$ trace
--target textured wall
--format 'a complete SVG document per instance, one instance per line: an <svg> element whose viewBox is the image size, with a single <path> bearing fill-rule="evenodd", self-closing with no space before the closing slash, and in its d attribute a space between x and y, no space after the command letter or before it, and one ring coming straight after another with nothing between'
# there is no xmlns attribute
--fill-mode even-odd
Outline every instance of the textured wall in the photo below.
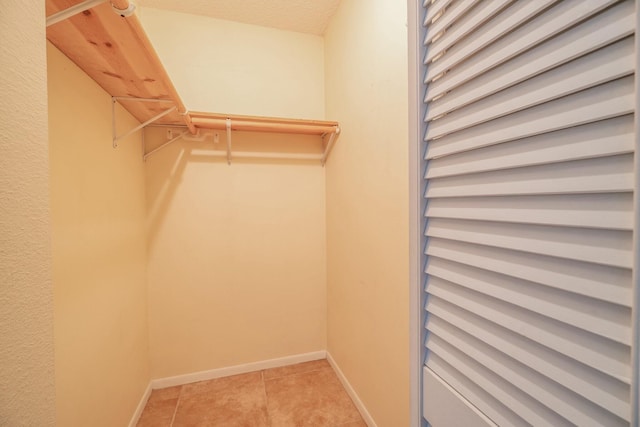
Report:
<svg viewBox="0 0 640 427"><path fill-rule="evenodd" d="M145 198L144 171L141 153L141 134L137 133L120 142L118 149L113 149L111 141L111 97L50 43L48 47L49 115L54 296L57 411L57 425L62 426L126 426L150 380L148 344L146 280ZM117 109L118 127L123 131L136 125L136 121L121 109Z"/></svg>
<svg viewBox="0 0 640 427"><path fill-rule="evenodd" d="M323 41L321 37L193 15L148 8L143 8L140 13L145 28L179 93L190 110L235 114L317 119L324 118L324 62Z"/></svg>
<svg viewBox="0 0 640 427"><path fill-rule="evenodd" d="M53 303L49 216L49 174L47 132L46 54L45 47L44 2L26 2L19 0L2 1L0 20L0 90L2 97L0 109L0 426L49 426L55 423L54 354L53 337Z"/></svg>
<svg viewBox="0 0 640 427"><path fill-rule="evenodd" d="M160 378L317 351L326 349L325 204L325 172L319 163L235 160L229 167L225 159L209 157L206 153L215 145L209 140L203 143L189 142L175 143L149 158L146 162L148 217L150 339L153 377ZM319 151L319 138L238 132L233 134L233 147L253 151L309 146ZM159 142L158 132L149 131L146 140ZM219 146L225 145L222 133Z"/></svg>
<svg viewBox="0 0 640 427"><path fill-rule="evenodd" d="M406 2L392 0L343 0L325 36L327 118L339 120L343 131L327 166L328 349L380 427L409 426L409 347L408 136Z"/></svg>

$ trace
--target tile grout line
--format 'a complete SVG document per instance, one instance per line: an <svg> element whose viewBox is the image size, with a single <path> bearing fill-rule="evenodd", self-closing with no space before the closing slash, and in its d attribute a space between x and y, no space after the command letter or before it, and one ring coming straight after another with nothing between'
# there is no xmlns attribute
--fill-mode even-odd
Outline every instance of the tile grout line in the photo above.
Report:
<svg viewBox="0 0 640 427"><path fill-rule="evenodd" d="M169 427L173 427L173 423L174 423L177 412L178 406L179 406L183 390L183 387L181 386L176 403L173 413L171 421Z"/></svg>
<svg viewBox="0 0 640 427"><path fill-rule="evenodd" d="M326 366L315 366L311 369L300 372L291 372L272 378L267 379L266 374L270 369L259 370L263 389L263 395L265 411L267 416L266 423L266 427L274 427L275 420L272 418L279 413L272 413L269 407L269 394L266 389L266 382L284 380L288 378L307 375L323 371L327 369L340 380L334 367L330 363ZM177 416L177 412L181 403L185 387L182 385L179 390L170 421L168 427L174 427ZM364 421L360 413L357 418L345 420L345 419L340 420L341 424L332 425L332 427L339 427L348 425L348 424L360 421ZM357 406L343 385L339 380L341 387L347 394L351 403Z"/></svg>
<svg viewBox="0 0 640 427"><path fill-rule="evenodd" d="M265 401L265 408L267 415L268 426L272 427L273 425L272 415L269 410L268 400L269 402L268 394L266 390L266 381L278 380L293 376L310 374L311 373L321 371L328 367L334 372L330 364L326 366L322 366L312 369L299 372L294 372L266 379L265 374L266 371L272 369L278 369L276 368L265 369L259 370L263 387L263 394ZM172 415L169 427L174 427L174 425L178 410L180 405L185 384L182 384L178 396ZM147 409L148 401L147 403L144 409ZM199 381L194 381L193 383L201 382Z"/></svg>
<svg viewBox="0 0 640 427"><path fill-rule="evenodd" d="M272 426L271 413L270 415L268 401L268 396L266 390L266 381L264 377L265 370L261 370L261 378L263 387L263 391L265 402L265 408L267 415L267 426L270 427Z"/></svg>

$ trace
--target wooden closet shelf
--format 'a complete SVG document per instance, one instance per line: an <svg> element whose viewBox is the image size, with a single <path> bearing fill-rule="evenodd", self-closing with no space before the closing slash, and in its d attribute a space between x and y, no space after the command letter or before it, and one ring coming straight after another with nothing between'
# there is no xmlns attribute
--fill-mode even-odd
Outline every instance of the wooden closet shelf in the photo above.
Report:
<svg viewBox="0 0 640 427"><path fill-rule="evenodd" d="M309 135L331 136L322 155L323 165L340 130L338 122L233 115L199 112L188 112L149 40L137 16L115 13L111 5L120 11L129 8L129 0L91 0L87 1L71 0L46 0L46 11L48 17L77 5L79 13L54 23L47 23L47 39L67 56L137 119L142 123L141 127L150 123L175 126L186 125L191 133L197 133L197 128L227 130L227 120L230 119L231 130L244 131L286 133ZM117 137L114 128L114 147L117 140L137 130L137 128ZM165 100L169 102L149 102L149 100ZM165 112L173 107L173 111L160 117Z"/></svg>
<svg viewBox="0 0 640 427"><path fill-rule="evenodd" d="M110 2L107 1L47 27L47 38L53 44L112 96L151 99L170 99L177 110L160 119L157 123L166 124L186 124L193 133L195 129L190 121L184 105L136 16L122 17L114 12ZM144 122L164 111L173 104L125 101L123 105L139 122ZM46 0L47 16L81 3L76 0ZM115 6L122 10L129 6L128 0L118 0Z"/></svg>

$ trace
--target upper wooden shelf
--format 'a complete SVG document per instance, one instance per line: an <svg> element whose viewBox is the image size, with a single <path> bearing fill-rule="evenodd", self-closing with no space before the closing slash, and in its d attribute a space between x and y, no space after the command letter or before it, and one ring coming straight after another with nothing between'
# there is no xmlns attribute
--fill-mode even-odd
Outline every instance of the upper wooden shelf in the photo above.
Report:
<svg viewBox="0 0 640 427"><path fill-rule="evenodd" d="M260 132L290 133L322 136L332 134L332 142L339 132L338 122L329 121L305 120L220 114L188 111L184 105L146 34L136 14L126 17L114 12L112 5L120 11L129 8L129 0L115 0L107 1L93 0L89 2L76 0L46 0L46 11L49 18L56 13L81 4L84 11L47 26L47 38L53 44L112 96L139 121L144 124L174 105L175 110L153 122L157 124L188 126L190 133L196 133L198 128L225 130L230 122L230 129ZM142 102L131 98L158 100L169 100L169 102ZM328 144L323 160L325 159L331 144Z"/></svg>
<svg viewBox="0 0 640 427"><path fill-rule="evenodd" d="M47 27L47 39L59 49L112 96L152 99L170 99L177 108L174 112L160 119L157 123L189 125L195 131L184 113L186 109L136 16L122 17L114 12L108 1ZM129 101L119 101L139 122L144 122L167 109L167 104ZM75 0L46 0L46 11L48 16L83 2ZM119 0L125 9L129 2Z"/></svg>

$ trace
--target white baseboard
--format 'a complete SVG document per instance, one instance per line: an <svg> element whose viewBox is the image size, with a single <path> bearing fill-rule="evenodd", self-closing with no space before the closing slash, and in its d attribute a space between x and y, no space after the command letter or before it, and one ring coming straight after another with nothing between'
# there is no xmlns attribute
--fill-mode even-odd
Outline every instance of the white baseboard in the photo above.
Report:
<svg viewBox="0 0 640 427"><path fill-rule="evenodd" d="M329 352L327 352L326 357L329 363L332 367L336 373L343 386L353 401L355 405L368 427L377 427L377 425L361 400L340 369L336 362L333 358Z"/></svg>
<svg viewBox="0 0 640 427"><path fill-rule="evenodd" d="M151 383L149 383L130 421L129 427L136 427L137 424L140 418L149 398L152 390Z"/></svg>
<svg viewBox="0 0 640 427"><path fill-rule="evenodd" d="M209 380L222 377L240 374L299 363L322 359L326 358L327 354L325 350L290 356L228 367L163 378L152 380L150 384L152 389L158 389L201 381Z"/></svg>

